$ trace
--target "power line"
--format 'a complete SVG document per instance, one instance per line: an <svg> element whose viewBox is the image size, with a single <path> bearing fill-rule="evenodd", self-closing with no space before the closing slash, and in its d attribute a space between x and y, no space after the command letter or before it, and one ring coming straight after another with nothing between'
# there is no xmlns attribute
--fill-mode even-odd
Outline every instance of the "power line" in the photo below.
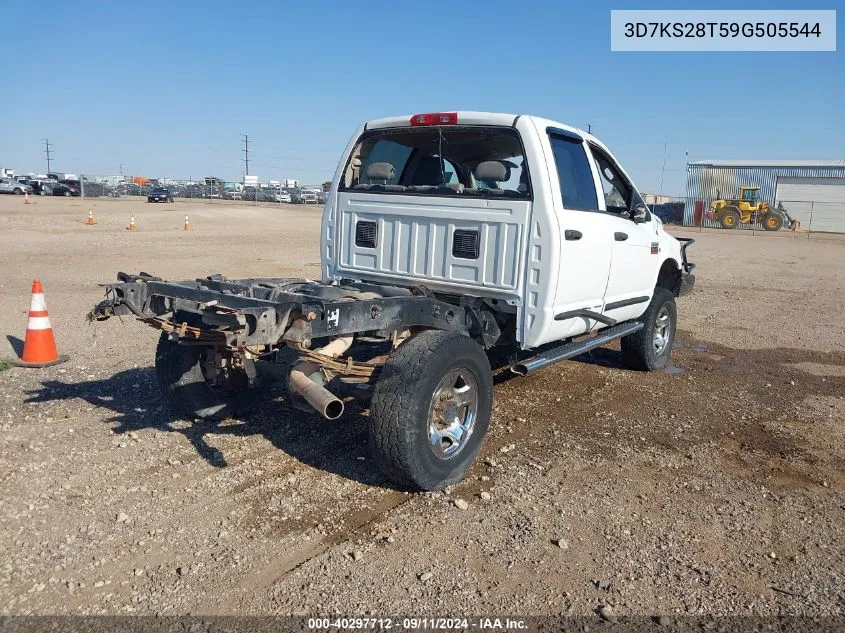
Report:
<svg viewBox="0 0 845 633"><path fill-rule="evenodd" d="M245 175L249 175L249 143L248 134L242 134L243 139L244 143L244 149L242 150L244 154L245 170Z"/></svg>
<svg viewBox="0 0 845 633"><path fill-rule="evenodd" d="M47 165L47 174L51 173L51 145L48 139L44 139L45 146L45 150Z"/></svg>

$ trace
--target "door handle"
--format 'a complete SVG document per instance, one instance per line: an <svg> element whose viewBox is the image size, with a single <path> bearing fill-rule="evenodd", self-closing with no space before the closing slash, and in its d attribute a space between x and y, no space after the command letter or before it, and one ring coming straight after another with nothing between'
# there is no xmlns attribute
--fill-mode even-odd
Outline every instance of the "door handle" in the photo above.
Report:
<svg viewBox="0 0 845 633"><path fill-rule="evenodd" d="M614 236L615 241L624 241L628 239L628 234L623 232L616 232L615 231Z"/></svg>
<svg viewBox="0 0 845 633"><path fill-rule="evenodd" d="M572 241L580 240L582 238L582 234L580 231L567 229L564 233L565 240Z"/></svg>

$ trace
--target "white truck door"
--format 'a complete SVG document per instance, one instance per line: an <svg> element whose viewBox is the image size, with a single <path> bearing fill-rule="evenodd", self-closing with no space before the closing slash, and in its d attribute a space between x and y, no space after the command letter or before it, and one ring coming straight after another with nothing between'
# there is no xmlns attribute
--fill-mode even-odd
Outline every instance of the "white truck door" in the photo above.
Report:
<svg viewBox="0 0 845 633"><path fill-rule="evenodd" d="M578 134L550 127L548 133L553 162L549 167L555 208L560 228L560 264L554 303L554 320L548 338L552 340L578 335L594 328L597 321L575 314L584 310L601 312L610 269L611 245L607 218L599 212L596 184L583 140Z"/></svg>
<svg viewBox="0 0 845 633"><path fill-rule="evenodd" d="M613 319L621 321L639 316L644 310L652 295L659 250L651 216L645 223L635 223L630 216L630 211L637 202L642 202L641 198L630 180L609 153L591 142L589 148L595 162L603 194L599 204L608 223L612 251L610 272L604 299L604 312Z"/></svg>

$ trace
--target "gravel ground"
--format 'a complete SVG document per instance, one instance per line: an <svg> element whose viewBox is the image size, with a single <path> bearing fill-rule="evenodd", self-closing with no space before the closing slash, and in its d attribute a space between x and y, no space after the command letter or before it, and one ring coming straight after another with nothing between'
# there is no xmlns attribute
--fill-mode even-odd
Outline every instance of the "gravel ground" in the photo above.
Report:
<svg viewBox="0 0 845 633"><path fill-rule="evenodd" d="M697 289L679 303L682 330L668 370L646 375L619 368L617 348L602 349L522 379L498 374L490 436L467 480L444 494L411 494L396 490L373 468L366 450L366 412L354 411L335 423L292 409L274 392L255 417L218 424L181 421L160 400L151 368L156 332L127 319L88 325L83 316L103 295L97 284L113 280L117 271L143 270L168 278L190 278L220 272L232 277L258 275L319 277L319 207L272 207L39 199L27 207L19 197L0 196L0 325L7 336L0 356L12 356L24 333L32 278L41 278L60 350L72 357L65 365L39 370L11 369L0 373L0 614L475 614L576 615L592 617L602 605L619 618L640 615L845 615L845 320L845 241L836 238L700 233L690 253L699 266ZM94 227L84 225L89 208L98 220ZM138 231L125 230L130 214L136 217ZM190 215L192 231L181 231L185 213Z"/></svg>

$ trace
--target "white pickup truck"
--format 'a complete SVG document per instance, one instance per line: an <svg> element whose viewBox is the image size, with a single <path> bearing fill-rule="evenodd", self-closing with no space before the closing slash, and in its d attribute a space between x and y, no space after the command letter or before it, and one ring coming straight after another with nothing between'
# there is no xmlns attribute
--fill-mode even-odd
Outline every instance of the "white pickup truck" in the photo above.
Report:
<svg viewBox="0 0 845 633"><path fill-rule="evenodd" d="M634 184L601 141L576 128L533 116L471 112L437 112L369 121L355 132L341 158L324 208L321 232L322 281L276 278L230 280L220 275L173 283L145 274L118 274L118 283L107 285L107 298L89 313L94 320L131 313L162 332L156 355L158 381L174 407L190 417L217 419L253 409L268 383L266 364L280 365L292 404L335 420L343 413L345 399L369 401L370 447L375 463L400 486L435 491L461 480L481 447L490 421L493 392L491 358L507 358L512 372L522 375L620 338L623 362L632 369L655 370L668 361L677 327L676 298L695 281L685 253L691 239L671 237L643 202Z"/></svg>

